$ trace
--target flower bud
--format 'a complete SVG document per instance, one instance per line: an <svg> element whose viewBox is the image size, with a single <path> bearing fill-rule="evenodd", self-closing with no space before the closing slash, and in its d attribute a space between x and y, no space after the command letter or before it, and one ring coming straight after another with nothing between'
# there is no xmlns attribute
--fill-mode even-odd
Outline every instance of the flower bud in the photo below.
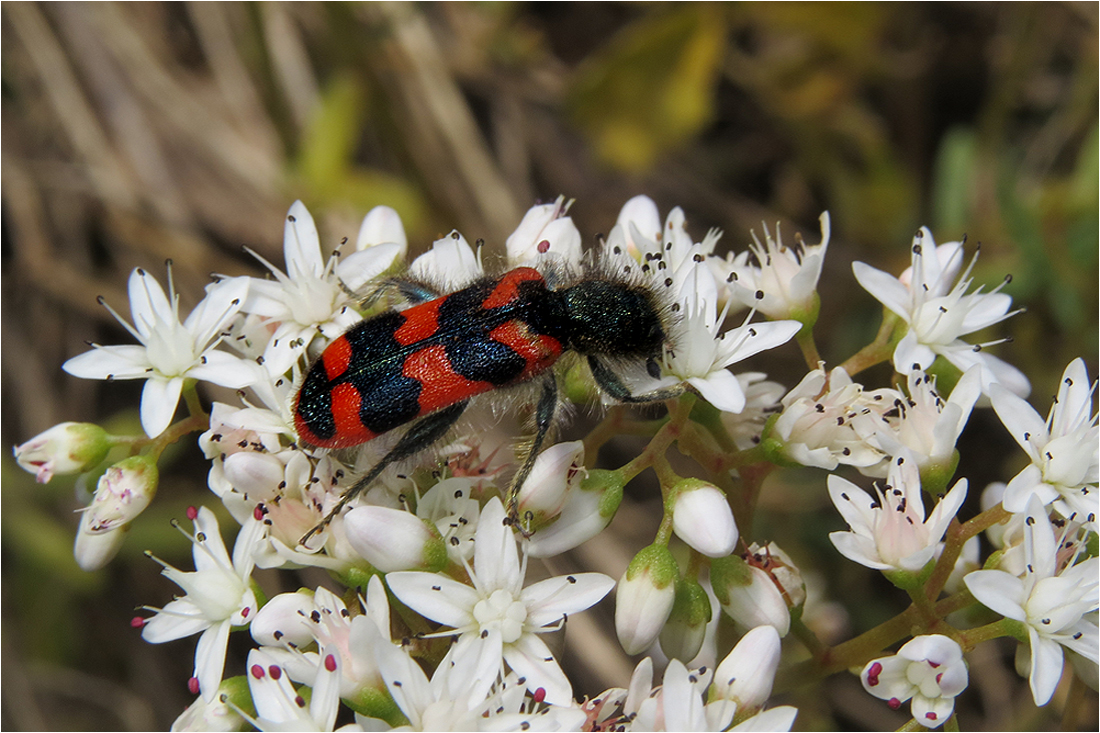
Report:
<svg viewBox="0 0 1100 733"><path fill-rule="evenodd" d="M115 530L136 518L149 504L156 492L159 475L155 459L149 456L132 456L112 465L99 480L93 500L85 513L88 520L86 531L91 534L98 534Z"/></svg>
<svg viewBox="0 0 1100 733"><path fill-rule="evenodd" d="M528 544L528 554L532 557L550 557L574 548L594 537L606 528L613 518L622 500L624 484L622 474L616 471L602 470L591 470L576 489L569 492L560 514L553 524L535 533Z"/></svg>
<svg viewBox="0 0 1100 733"><path fill-rule="evenodd" d="M438 571L445 567L447 560L446 544L435 528L409 512L378 506L365 506L351 510L345 517L345 531L352 548L381 572L408 570Z"/></svg>
<svg viewBox="0 0 1100 733"><path fill-rule="evenodd" d="M672 509L673 529L677 536L701 554L714 558L723 557L732 553L739 536L732 512L723 492L713 485L698 479L686 479L672 487L673 504Z"/></svg>
<svg viewBox="0 0 1100 733"><path fill-rule="evenodd" d="M356 251L361 251L380 244L393 243L399 246L395 259L403 261L407 252L407 237L400 217L396 210L388 206L376 206L365 216L361 225L356 242Z"/></svg>
<svg viewBox="0 0 1100 733"><path fill-rule="evenodd" d="M13 449L14 455L19 465L25 470L36 474L37 483L46 483L55 475L65 475L89 470L104 459L111 447L110 435L97 424L87 423L65 422L54 426Z"/></svg>
<svg viewBox="0 0 1100 733"><path fill-rule="evenodd" d="M713 588L723 610L742 628L753 628L763 625L772 625L782 637L788 633L790 624L790 612L784 597L770 576L761 568L751 565L737 555L716 559L711 565L711 579Z"/></svg>
<svg viewBox="0 0 1100 733"><path fill-rule="evenodd" d="M712 612L710 601L704 589L695 578L684 577L675 584L675 598L671 612L665 625L659 635L661 648L665 656L688 662L696 657L702 647L706 633L707 624L711 620Z"/></svg>
<svg viewBox="0 0 1100 733"><path fill-rule="evenodd" d="M740 721L752 716L762 708L770 695L780 657L781 645L779 634L772 625L762 625L747 632L718 667L710 691L710 699L723 698L737 703L736 720Z"/></svg>
<svg viewBox="0 0 1100 733"><path fill-rule="evenodd" d="M541 452L537 458L527 479L521 488L518 498L519 516L523 524L533 530L543 527L560 514L571 491L579 485L584 476L584 447L581 440L555 444Z"/></svg>
<svg viewBox="0 0 1100 733"><path fill-rule="evenodd" d="M122 543L129 531L129 525L123 525L111 531L95 533L90 532L88 528L92 517L89 512L83 512L74 544L74 557L79 567L87 572L91 572L102 568L115 557L121 547Z"/></svg>
<svg viewBox="0 0 1100 733"><path fill-rule="evenodd" d="M679 577L679 569L668 548L662 545L651 545L638 553L633 559L617 587L615 620L617 634L621 645L627 654L638 654L648 648L657 638L671 612L675 598L675 582Z"/></svg>

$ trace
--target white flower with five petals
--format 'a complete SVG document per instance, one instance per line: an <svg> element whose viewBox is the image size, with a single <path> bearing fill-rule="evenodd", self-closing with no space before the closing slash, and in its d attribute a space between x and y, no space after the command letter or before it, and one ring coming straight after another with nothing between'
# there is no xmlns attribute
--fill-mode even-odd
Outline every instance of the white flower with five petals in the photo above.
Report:
<svg viewBox="0 0 1100 733"><path fill-rule="evenodd" d="M1067 366L1061 381L1058 394L1045 421L1027 402L1002 388L994 387L991 393L991 400L999 418L1031 459L1031 463L1008 482L1002 502L1008 511L1021 513L1026 507L1030 496L1037 495L1044 506L1053 503L1060 513L1069 519L1075 512L1077 521L1091 523L1094 530L1100 503L1098 456L1098 436L1097 415L1092 408L1092 398L1096 391L1096 383L1090 383L1083 359L1076 359Z"/></svg>
<svg viewBox="0 0 1100 733"><path fill-rule="evenodd" d="M395 242L378 243L342 257L335 254L326 261L322 258L319 236L312 216L299 200L289 209L284 228L284 256L287 270L285 274L258 254L253 253L270 271L275 280L252 278L245 311L268 319L275 326L263 354L263 363L271 375L281 375L292 367L318 332L328 338L335 338L361 318L352 306L357 301L354 292L387 269L402 252L402 244Z"/></svg>
<svg viewBox="0 0 1100 733"><path fill-rule="evenodd" d="M964 581L968 589L979 602L1005 617L1021 622L1025 627L1030 648L1030 667L1029 682L1036 705L1043 706L1050 701L1062 675L1064 660L1063 646L1096 664L1100 655L1100 641L1095 612L1100 604L1100 558L1092 557L1075 564L1081 545L1068 557L1059 556L1058 548L1062 546L1039 498L1033 494L1028 502L1024 544L1027 568L1022 578L1001 570L979 570L965 576Z"/></svg>
<svg viewBox="0 0 1100 733"><path fill-rule="evenodd" d="M178 639L197 633L201 634L196 650L194 679L204 699L209 702L213 699L221 682L230 629L234 626L243 626L249 624L257 609L257 602L249 580L254 566L252 553L263 536L264 526L260 521L251 520L240 529L231 560L221 537L217 519L211 510L201 506L194 515L195 535L188 535L193 544L193 554L196 570L192 572L181 571L154 557L163 567L163 574L184 589L186 595L177 598L161 609L150 619L136 621L142 625L142 636L148 643L161 643Z"/></svg>
<svg viewBox="0 0 1100 733"><path fill-rule="evenodd" d="M146 379L141 405L142 426L150 437L157 437L168 427L176 410L185 379L195 379L233 388L242 388L254 382L260 376L254 365L225 352L214 350L223 337L223 331L241 309L248 292L248 278L231 278L208 286L207 295L181 324L179 317L179 298L176 292L169 263L167 296L158 281L139 268L134 270L129 279L129 298L134 322L132 326L111 307L101 300L111 313L142 345L101 346L93 343L93 350L72 358L63 365L63 369L74 376L89 379Z"/></svg>
<svg viewBox="0 0 1100 733"><path fill-rule="evenodd" d="M961 506L967 492L967 480L962 479L941 499L926 520L919 476L916 461L900 456L892 461L884 488L875 487L875 497L870 496L845 479L835 475L828 476L828 491L834 504L850 527L850 531L829 533L830 539L842 555L855 562L877 570L919 572L932 560L938 545L951 521Z"/></svg>
<svg viewBox="0 0 1100 733"><path fill-rule="evenodd" d="M897 279L860 261L852 264L853 271L859 284L908 325L909 329L895 349L893 361L896 372L907 374L916 369L927 370L937 356L941 356L964 373L977 363L982 366L983 391L987 393L991 384L999 383L1017 395L1026 396L1031 389L1027 379L1016 367L982 350L988 344L970 345L960 337L1000 322L1019 312L1010 310L1012 297L999 291L1008 280L987 293L981 293L981 287L969 294L974 259L956 282L962 262L963 246L962 242L949 242L937 247L929 230L923 227L913 238L911 266Z"/></svg>
<svg viewBox="0 0 1100 733"><path fill-rule="evenodd" d="M526 558L522 561L502 503L494 497L483 509L475 536L473 568L469 572L473 587L443 575L415 571L389 573L386 577L389 587L402 602L425 617L454 628L446 634L457 634L466 654L501 660L524 679L531 692L543 688L546 703L569 704L572 699L571 686L549 649L537 635L556 630L568 615L583 611L603 598L614 585L613 579L598 573L585 573L551 578L523 588Z"/></svg>
<svg viewBox="0 0 1100 733"><path fill-rule="evenodd" d="M896 655L871 661L863 668L861 680L866 691L879 698L887 701L894 710L907 700L912 699L911 711L914 719L924 727L933 728L943 725L953 713L955 699L968 685L968 673L960 645L948 637L936 634L916 637L899 649Z"/></svg>

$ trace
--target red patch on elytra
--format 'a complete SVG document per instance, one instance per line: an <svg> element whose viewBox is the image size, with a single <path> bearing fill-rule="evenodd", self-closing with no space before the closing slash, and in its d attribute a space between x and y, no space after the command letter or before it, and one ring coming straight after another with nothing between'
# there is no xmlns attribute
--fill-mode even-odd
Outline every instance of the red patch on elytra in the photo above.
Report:
<svg viewBox="0 0 1100 733"><path fill-rule="evenodd" d="M509 272L502 277L493 291L482 303L482 307L486 309L497 308L512 302L517 298L519 283L533 281L542 282L543 278L539 272L533 268L521 267Z"/></svg>
<svg viewBox="0 0 1100 733"><path fill-rule="evenodd" d="M544 371L555 363L562 353L562 345L558 340L548 336L533 333L525 322L517 320L511 320L490 331L490 338L507 346L525 359L526 365L517 381L527 379Z"/></svg>
<svg viewBox="0 0 1100 733"><path fill-rule="evenodd" d="M439 409L455 404L472 396L486 392L494 388L490 382L469 380L454 371L442 345L434 345L420 350L410 355L403 364L402 375L418 381L422 388L419 397L420 415L424 415Z"/></svg>
<svg viewBox="0 0 1100 733"><path fill-rule="evenodd" d="M438 331L438 310L444 299L441 298L409 308L401 313L405 321L394 333L395 341L404 346L414 344L429 338Z"/></svg>
<svg viewBox="0 0 1100 733"><path fill-rule="evenodd" d="M370 440L377 436L362 424L360 416L361 395L353 385L346 383L335 386L331 392L331 409L335 430L333 438L323 441L310 441L323 447L344 447L359 444Z"/></svg>
<svg viewBox="0 0 1100 733"><path fill-rule="evenodd" d="M341 336L328 345L321 356L327 378L331 381L345 373L349 365L352 353L351 345L345 336Z"/></svg>

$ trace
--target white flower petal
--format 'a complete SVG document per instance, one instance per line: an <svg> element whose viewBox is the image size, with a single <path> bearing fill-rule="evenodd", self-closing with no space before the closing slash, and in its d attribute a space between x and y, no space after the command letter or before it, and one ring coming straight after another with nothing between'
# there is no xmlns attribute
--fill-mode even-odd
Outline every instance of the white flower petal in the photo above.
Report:
<svg viewBox="0 0 1100 733"><path fill-rule="evenodd" d="M387 574L386 581L391 590L403 603L424 616L440 623L456 628L462 627L473 622L471 611L481 597L476 590L471 587L441 575L415 571L400 571Z"/></svg>
<svg viewBox="0 0 1100 733"><path fill-rule="evenodd" d="M176 411L184 380L181 376L168 379L158 376L154 376L146 381L143 391L140 410L142 425L150 439L160 435L169 426Z"/></svg>
<svg viewBox="0 0 1100 733"><path fill-rule="evenodd" d="M602 600L616 584L612 578L600 573L581 573L567 576L560 576L541 581L525 588L521 595L521 599L528 609L526 624L537 629L559 621L566 615L571 615L587 609Z"/></svg>
<svg viewBox="0 0 1100 733"><path fill-rule="evenodd" d="M571 685L547 646L537 635L525 634L513 644L504 645L503 656L508 665L521 677L526 678L527 689L534 691L540 688L545 689L545 702L552 705L573 705Z"/></svg>
<svg viewBox="0 0 1100 733"><path fill-rule="evenodd" d="M63 364L62 369L73 376L86 379L134 379L148 377L151 366L145 347L133 345L114 345L98 347L70 359Z"/></svg>

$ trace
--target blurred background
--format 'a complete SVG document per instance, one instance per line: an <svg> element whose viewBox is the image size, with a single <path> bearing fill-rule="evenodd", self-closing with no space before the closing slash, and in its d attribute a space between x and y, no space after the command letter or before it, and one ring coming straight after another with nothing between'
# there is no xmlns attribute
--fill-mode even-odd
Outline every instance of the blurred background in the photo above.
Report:
<svg viewBox="0 0 1100 733"><path fill-rule="evenodd" d="M852 259L896 273L907 265L912 232L928 224L939 242L962 238L983 245L974 280L992 286L1013 275L1005 290L1027 311L981 336L1015 338L995 351L1029 374L1035 407L1045 414L1064 366L1078 355L1097 371L1098 197L1098 20L1096 3L874 4L454 3L422 4L5 3L2 8L2 440L12 446L63 420L92 420L136 431L140 383L86 382L61 373L60 364L95 342L130 343L95 296L126 312L125 280L135 266L160 275L171 257L185 310L195 304L210 273L261 274L242 244L281 264L283 217L292 200L303 199L317 220L325 248L354 235L366 210L385 203L401 213L414 253L454 227L498 253L528 206L564 194L586 242L612 227L620 205L637 193L650 194L663 212L681 204L697 240L713 225L726 230L719 247L742 249L763 222L816 243L820 212L830 210L834 234L820 287L823 306L816 337L825 359L836 365L873 337L882 311L851 277ZM163 464L160 496L137 522L119 558L101 572L83 573L71 559L72 538L88 489L63 476L44 486L3 458L3 729L165 729L187 704L194 639L151 647L128 627L136 605L164 605L175 590L142 549L190 569L189 544L167 524L191 503L210 502L203 461L192 442ZM825 592L815 623L827 641L841 641L901 611L901 593L839 557L825 536L841 522L828 505L821 472L785 472L768 490L755 535L777 539ZM961 702L964 728L1096 729L1096 695L1064 685L1049 707L1036 710L1006 645L984 644L971 657L971 687ZM821 688L792 691L776 701L800 705L799 729L896 728L907 718L864 694L855 676L838 675ZM615 651L610 602L571 625L564 661L580 695L627 683L633 662ZM973 487L963 518L975 514L978 489L1021 468L1022 454L987 409L971 417L959 471ZM623 507L599 551L561 561L618 575L650 536L658 513L642 486ZM768 359L776 378L792 386L806 369L793 349ZM260 578L269 593L327 581L323 573ZM248 636L236 635L226 670L242 671ZM889 379L883 369L863 375L869 381Z"/></svg>

